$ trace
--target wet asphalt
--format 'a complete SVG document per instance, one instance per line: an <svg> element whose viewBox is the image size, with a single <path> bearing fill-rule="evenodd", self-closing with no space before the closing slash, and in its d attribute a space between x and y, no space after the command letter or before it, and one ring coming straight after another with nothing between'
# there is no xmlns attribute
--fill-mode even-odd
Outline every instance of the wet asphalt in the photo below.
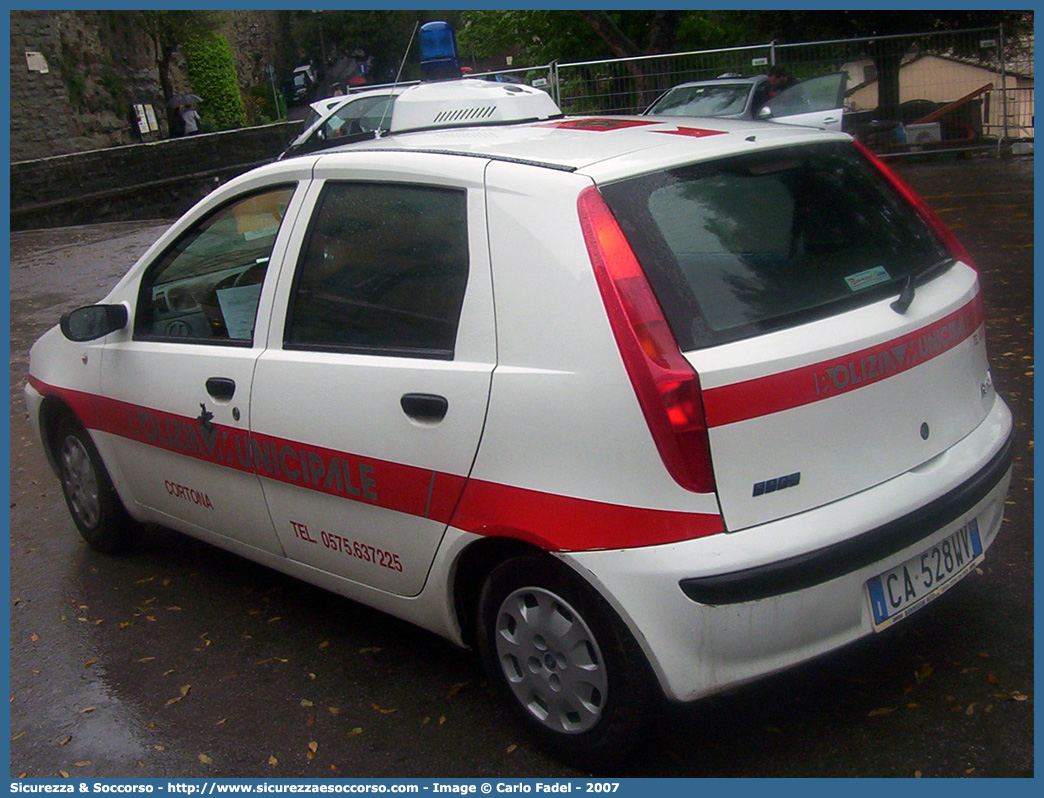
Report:
<svg viewBox="0 0 1044 798"><path fill-rule="evenodd" d="M459 777L582 776L532 746L490 694L476 657L410 625L167 530L152 528L134 553L114 558L94 553L81 543L64 505L60 489L29 429L22 393L30 344L69 308L99 300L167 225L159 220L15 233L11 240L10 776L15 777ZM1033 776L1033 756L1033 160L955 159L926 163L902 162L896 167L959 236L982 272L993 380L1015 414L1018 434L1013 480L1001 535L978 572L905 623L806 666L692 706L668 709L644 748L615 775L661 777L764 776Z"/></svg>

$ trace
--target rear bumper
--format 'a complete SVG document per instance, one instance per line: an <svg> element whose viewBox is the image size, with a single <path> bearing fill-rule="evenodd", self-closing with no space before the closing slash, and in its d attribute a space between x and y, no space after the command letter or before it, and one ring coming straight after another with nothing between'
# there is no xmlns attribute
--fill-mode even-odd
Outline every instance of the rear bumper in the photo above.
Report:
<svg viewBox="0 0 1044 798"><path fill-rule="evenodd" d="M989 416L966 438L926 464L864 492L811 511L749 529L671 545L562 555L612 602L645 651L667 697L685 702L767 675L828 652L874 631L866 581L928 548L976 518L985 551L993 542L1001 526L1010 473L1012 416L999 398Z"/></svg>
<svg viewBox="0 0 1044 798"><path fill-rule="evenodd" d="M844 541L778 562L724 574L680 580L682 591L695 602L710 605L733 604L759 600L803 589L840 577L891 556L925 540L938 530L949 528L994 491L1011 467L1014 438L1013 433L1002 448L981 470L965 483L903 517Z"/></svg>

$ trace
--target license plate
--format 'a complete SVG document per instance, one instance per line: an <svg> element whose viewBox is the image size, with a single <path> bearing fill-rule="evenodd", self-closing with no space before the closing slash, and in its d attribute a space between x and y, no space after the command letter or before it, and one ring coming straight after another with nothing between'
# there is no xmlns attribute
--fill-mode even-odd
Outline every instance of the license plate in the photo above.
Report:
<svg viewBox="0 0 1044 798"><path fill-rule="evenodd" d="M867 586L875 631L880 631L920 609L954 585L984 558L977 522L973 519L968 523L926 550L903 563L869 580Z"/></svg>

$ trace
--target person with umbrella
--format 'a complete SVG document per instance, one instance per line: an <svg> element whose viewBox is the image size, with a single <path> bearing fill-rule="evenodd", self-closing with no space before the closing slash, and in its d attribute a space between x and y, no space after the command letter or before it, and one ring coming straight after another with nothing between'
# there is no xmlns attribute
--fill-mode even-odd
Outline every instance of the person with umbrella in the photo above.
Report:
<svg viewBox="0 0 1044 798"><path fill-rule="evenodd" d="M178 134L183 136L197 133L199 129L200 116L195 107L202 99L197 95L189 93L175 95L168 104L177 114L181 129Z"/></svg>

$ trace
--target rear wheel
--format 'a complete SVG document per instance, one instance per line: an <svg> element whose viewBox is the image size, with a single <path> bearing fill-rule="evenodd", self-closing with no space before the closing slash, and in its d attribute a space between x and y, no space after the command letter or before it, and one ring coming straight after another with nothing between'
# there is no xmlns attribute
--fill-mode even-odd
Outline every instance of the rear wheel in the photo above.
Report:
<svg viewBox="0 0 1044 798"><path fill-rule="evenodd" d="M504 694L535 738L556 756L584 767L598 769L617 761L637 744L648 722L653 693L648 666L632 636L606 602L573 572L550 557L522 556L503 563L491 572L480 598L478 617L479 650L490 678Z"/></svg>
<svg viewBox="0 0 1044 798"><path fill-rule="evenodd" d="M66 416L59 424L55 438L55 458L63 491L69 511L82 537L92 548L105 553L114 553L125 550L132 544L138 531L138 525L127 513L87 432L72 417Z"/></svg>

